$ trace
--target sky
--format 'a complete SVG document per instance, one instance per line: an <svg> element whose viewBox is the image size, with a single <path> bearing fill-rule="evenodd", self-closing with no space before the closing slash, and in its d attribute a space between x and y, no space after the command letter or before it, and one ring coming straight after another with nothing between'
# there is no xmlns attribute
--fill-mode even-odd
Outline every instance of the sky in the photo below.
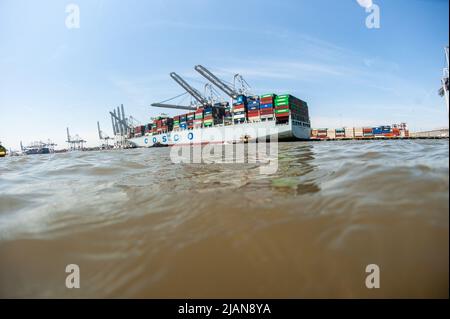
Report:
<svg viewBox="0 0 450 319"><path fill-rule="evenodd" d="M223 0L71 0L0 0L0 140L6 148L19 149L19 143L51 139L61 148L66 147L66 127L88 141L87 146L98 146L97 120L107 135L112 135L111 121L108 112L122 103L127 113L144 125L161 112L174 115L181 112L150 107L151 103L167 100L184 92L170 77L169 73L175 71L201 92L206 82L192 67L200 63L230 83L235 73L241 74L251 86L252 94L290 93L308 102L312 127L370 126L407 122L412 131L448 127L448 113L443 99L437 95L445 62L443 46L448 45L449 0L373 0L380 13L380 28L368 28L365 23L369 14L363 6L370 5L371 0ZM68 28L66 22L70 13L65 10L70 3L79 7L79 28ZM185 97L171 102L185 104L191 101Z"/></svg>

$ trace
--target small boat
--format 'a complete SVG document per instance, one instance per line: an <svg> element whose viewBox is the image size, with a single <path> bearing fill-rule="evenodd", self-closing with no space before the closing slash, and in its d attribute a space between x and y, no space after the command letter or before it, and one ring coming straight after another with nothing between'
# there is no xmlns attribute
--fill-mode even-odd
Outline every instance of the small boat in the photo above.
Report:
<svg viewBox="0 0 450 319"><path fill-rule="evenodd" d="M38 148L28 148L24 150L24 153L27 155L46 154L48 154L50 153L50 149L47 147L42 147Z"/></svg>
<svg viewBox="0 0 450 319"><path fill-rule="evenodd" d="M159 142L154 143L152 146L149 147L167 147L170 145L166 144L163 144Z"/></svg>
<svg viewBox="0 0 450 319"><path fill-rule="evenodd" d="M7 148L4 148L1 144L0 142L0 157L5 157L7 152L6 149Z"/></svg>

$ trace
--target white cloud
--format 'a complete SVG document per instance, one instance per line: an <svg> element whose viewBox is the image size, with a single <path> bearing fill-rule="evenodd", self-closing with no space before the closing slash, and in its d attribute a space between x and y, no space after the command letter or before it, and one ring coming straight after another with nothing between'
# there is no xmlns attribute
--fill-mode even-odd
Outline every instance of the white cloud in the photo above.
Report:
<svg viewBox="0 0 450 319"><path fill-rule="evenodd" d="M361 7L368 8L372 7L373 3L373 1L371 0L357 0L358 3Z"/></svg>

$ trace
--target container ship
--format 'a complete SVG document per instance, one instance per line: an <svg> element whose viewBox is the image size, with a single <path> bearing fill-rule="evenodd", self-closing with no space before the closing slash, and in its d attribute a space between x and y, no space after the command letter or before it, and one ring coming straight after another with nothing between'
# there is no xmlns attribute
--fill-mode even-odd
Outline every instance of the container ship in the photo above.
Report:
<svg viewBox="0 0 450 319"><path fill-rule="evenodd" d="M374 127L350 127L331 129L327 128L313 129L311 131L311 139L325 140L346 139L355 139L388 138L407 138L410 136L408 126L406 123L402 123L398 124L386 125Z"/></svg>
<svg viewBox="0 0 450 319"><path fill-rule="evenodd" d="M55 144L49 140L47 143L41 141L37 142L34 142L27 146L23 146L21 141L20 144L22 154L26 155L30 155L47 154L54 153L54 147L57 145Z"/></svg>
<svg viewBox="0 0 450 319"><path fill-rule="evenodd" d="M278 95L273 93L261 95L252 95L248 93L248 86L243 78L238 73L234 77L234 86L229 85L217 77L201 65L197 65L195 69L210 82L230 97L230 102L216 102L211 98L206 98L177 74L173 72L169 75L196 100L196 106L183 106L159 103L152 104L151 106L186 110L190 111L173 117L163 116L158 116L150 123L133 127L128 136L128 142L137 147L142 147L205 144L212 143L235 143L270 138L276 134L277 140L309 140L311 136L311 128L307 102L289 94ZM241 89L236 89L236 81L241 85Z"/></svg>

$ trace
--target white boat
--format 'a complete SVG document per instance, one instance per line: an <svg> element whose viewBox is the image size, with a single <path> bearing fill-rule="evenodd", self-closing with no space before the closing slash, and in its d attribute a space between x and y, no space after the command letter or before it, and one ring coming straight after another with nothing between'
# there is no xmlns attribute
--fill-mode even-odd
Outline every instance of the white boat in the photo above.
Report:
<svg viewBox="0 0 450 319"><path fill-rule="evenodd" d="M155 135L149 134L143 136L127 139L135 147L151 147L155 145L166 145L170 146L177 145L194 145L214 143L226 144L233 143L246 142L259 139L268 138L275 139L279 141L292 140L310 140L311 130L309 123L300 122L289 118L288 122L280 124L276 123L275 119L257 122L228 125L217 125L210 127L206 127L171 131Z"/></svg>

